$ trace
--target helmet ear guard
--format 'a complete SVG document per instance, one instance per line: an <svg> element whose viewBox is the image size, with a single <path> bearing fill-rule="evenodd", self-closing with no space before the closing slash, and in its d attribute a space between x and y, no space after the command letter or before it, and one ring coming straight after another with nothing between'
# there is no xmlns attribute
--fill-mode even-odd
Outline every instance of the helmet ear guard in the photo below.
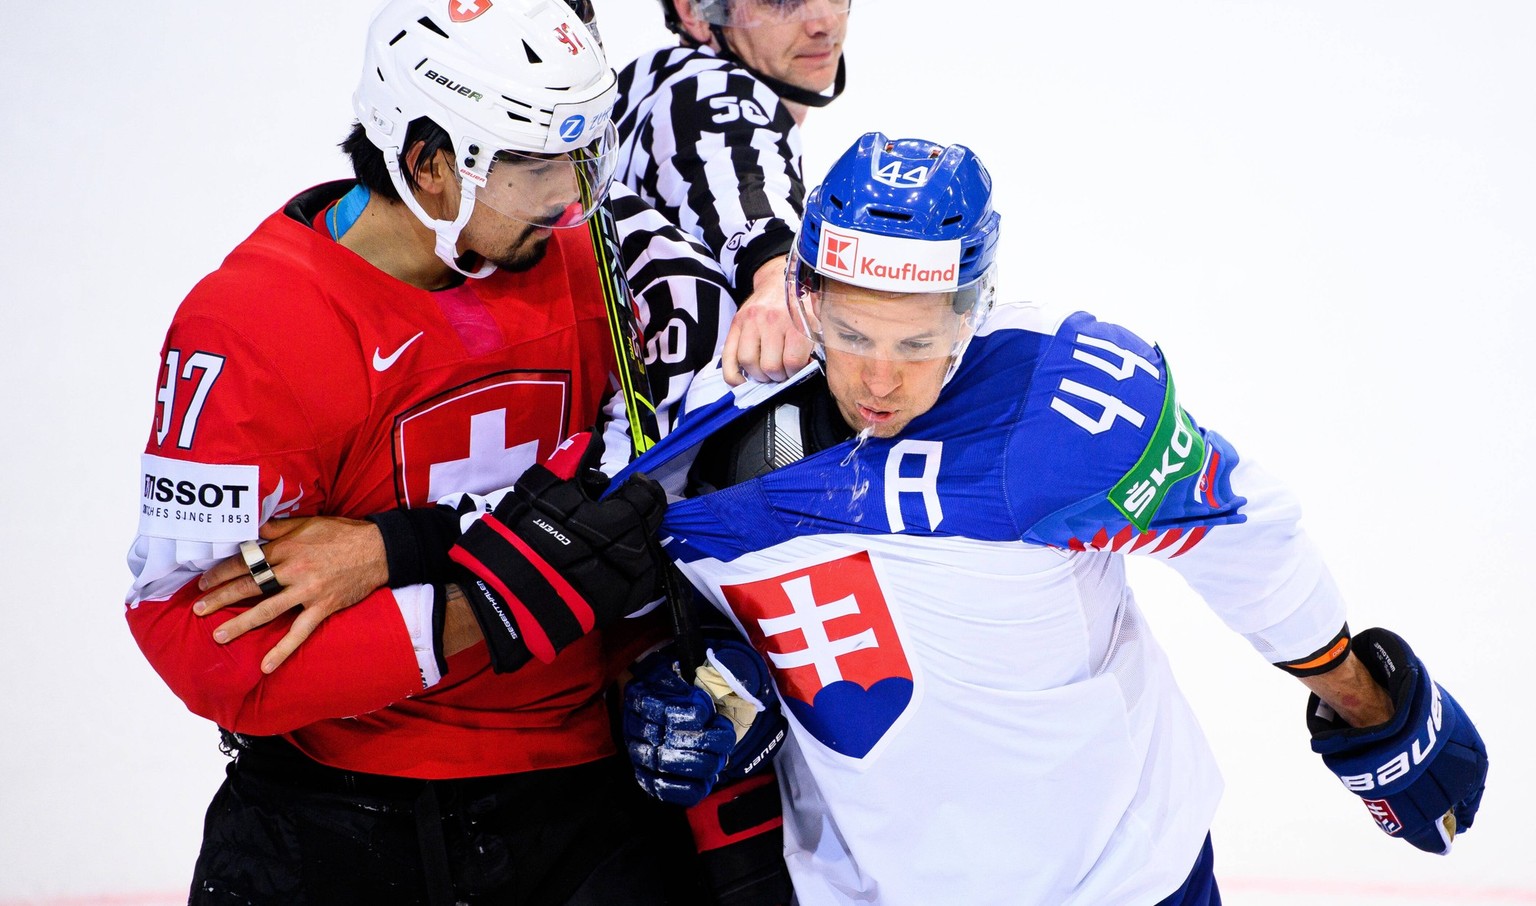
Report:
<svg viewBox="0 0 1536 906"><path fill-rule="evenodd" d="M503 0L445 4L428 0L391 0L380 9L369 27L362 75L353 99L354 109L369 141L382 151L393 184L408 208L437 235L435 251L448 266L469 276L485 276L495 268L490 263L471 273L458 266L457 240L473 209L478 191L485 188L499 152L510 151L569 159L583 156L609 165L591 167L585 176L585 196L593 207L605 196L611 172L612 132L610 118L617 82L599 44L569 5L541 0ZM421 207L401 169L408 127L418 119L428 119L449 134L454 167L462 185L458 215L452 222L434 219Z"/></svg>

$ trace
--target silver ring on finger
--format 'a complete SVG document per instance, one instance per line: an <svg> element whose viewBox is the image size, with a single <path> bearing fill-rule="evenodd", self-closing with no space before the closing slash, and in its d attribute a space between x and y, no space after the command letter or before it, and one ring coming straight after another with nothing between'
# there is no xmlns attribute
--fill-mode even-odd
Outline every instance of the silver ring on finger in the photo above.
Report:
<svg viewBox="0 0 1536 906"><path fill-rule="evenodd" d="M259 542L254 540L242 541L239 545L242 557L252 578L263 595L274 595L284 587L278 580L272 567L266 559Z"/></svg>

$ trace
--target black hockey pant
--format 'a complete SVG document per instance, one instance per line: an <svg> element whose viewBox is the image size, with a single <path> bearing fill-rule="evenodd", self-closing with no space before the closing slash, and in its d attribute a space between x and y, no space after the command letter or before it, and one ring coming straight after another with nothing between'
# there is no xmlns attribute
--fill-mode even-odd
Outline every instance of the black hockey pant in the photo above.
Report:
<svg viewBox="0 0 1536 906"><path fill-rule="evenodd" d="M279 739L257 739L237 757L209 808L189 901L194 906L257 904L276 906L455 906L462 903L525 906L679 906L696 902L697 869L686 827L677 811L648 801L632 781L627 764L611 759L587 765L486 778L428 782L346 772L316 764Z"/></svg>

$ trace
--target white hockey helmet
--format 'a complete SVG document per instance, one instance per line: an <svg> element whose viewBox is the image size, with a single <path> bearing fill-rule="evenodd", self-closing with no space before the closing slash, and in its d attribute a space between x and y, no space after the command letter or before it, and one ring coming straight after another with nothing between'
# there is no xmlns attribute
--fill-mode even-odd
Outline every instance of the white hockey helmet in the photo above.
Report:
<svg viewBox="0 0 1536 906"><path fill-rule="evenodd" d="M354 97L354 109L369 141L381 150L400 199L437 235L436 254L449 266L470 276L487 276L495 267L488 263L473 273L459 270L457 242L476 201L518 221L545 227L567 227L586 221L606 195L614 168L616 136L610 115L616 94L616 78L599 44L564 0L387 0L376 13L368 32L362 77ZM454 221L435 220L421 208L401 170L407 127L417 118L427 118L447 132L461 185L461 203Z"/></svg>

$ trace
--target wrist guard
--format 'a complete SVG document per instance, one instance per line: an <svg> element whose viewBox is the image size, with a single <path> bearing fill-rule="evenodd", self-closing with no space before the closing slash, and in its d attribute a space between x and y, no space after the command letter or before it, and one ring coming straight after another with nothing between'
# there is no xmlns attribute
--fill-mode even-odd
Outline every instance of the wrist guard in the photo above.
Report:
<svg viewBox="0 0 1536 906"><path fill-rule="evenodd" d="M385 511L367 517L380 531L385 551L389 588L396 588L442 581L453 573L453 563L447 554L459 536L460 514L455 508L443 505Z"/></svg>

